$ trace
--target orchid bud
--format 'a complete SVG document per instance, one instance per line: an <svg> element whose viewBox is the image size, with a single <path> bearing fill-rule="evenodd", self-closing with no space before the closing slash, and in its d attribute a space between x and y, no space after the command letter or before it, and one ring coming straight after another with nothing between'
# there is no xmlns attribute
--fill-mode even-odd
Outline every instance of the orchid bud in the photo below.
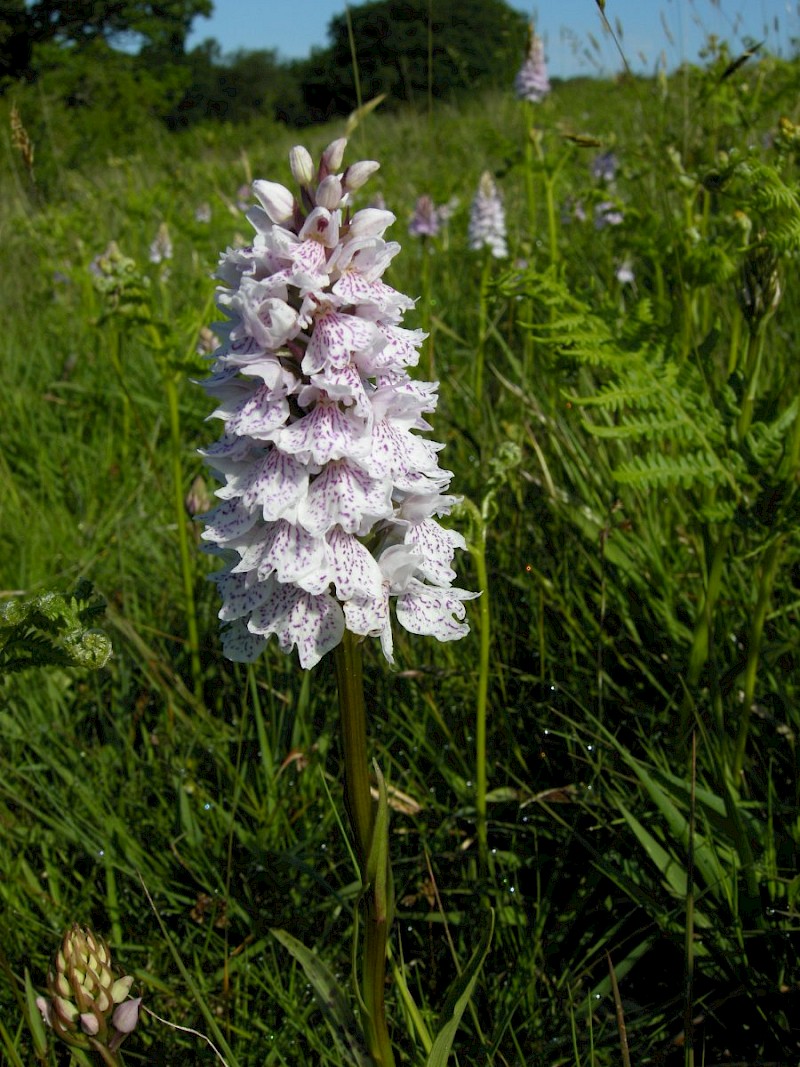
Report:
<svg viewBox="0 0 800 1067"><path fill-rule="evenodd" d="M315 199L317 206L323 207L330 211L332 211L339 207L343 193L341 180L334 175L329 175L323 179L317 187Z"/></svg>
<svg viewBox="0 0 800 1067"><path fill-rule="evenodd" d="M345 170L342 180L342 185L345 192L351 192L356 190L365 184L368 179L380 168L380 164L376 161L367 160L354 163Z"/></svg>
<svg viewBox="0 0 800 1067"><path fill-rule="evenodd" d="M307 149L302 146L296 146L290 150L289 160L291 172L295 180L301 187L306 188L311 185L314 178L314 168L311 156Z"/></svg>
<svg viewBox="0 0 800 1067"><path fill-rule="evenodd" d="M320 169L320 178L324 179L327 175L338 171L341 166L347 144L347 138L339 138L331 143L324 151L321 158Z"/></svg>

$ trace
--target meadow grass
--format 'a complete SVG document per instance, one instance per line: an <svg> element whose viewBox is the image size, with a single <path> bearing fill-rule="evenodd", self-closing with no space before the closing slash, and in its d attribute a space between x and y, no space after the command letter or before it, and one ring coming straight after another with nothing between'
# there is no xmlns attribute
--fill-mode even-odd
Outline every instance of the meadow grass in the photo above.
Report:
<svg viewBox="0 0 800 1067"><path fill-rule="evenodd" d="M675 79L567 82L529 114L507 93L423 113L369 114L352 133L351 156L382 162L371 186L398 216L392 235L404 245L389 280L416 296L430 270L430 343L442 398L433 422L457 491L475 505L456 519L474 550L457 561L461 585L484 589L490 610L487 737L486 862L481 864L476 799L476 700L481 682L480 605L471 606L472 634L454 647L396 633L397 667L389 670L370 646L365 658L372 749L392 789L391 845L397 900L387 996L399 1062L426 1062L404 986L433 1032L449 985L478 945L490 903L497 914L493 944L453 1047L461 1065L624 1063L619 1021L624 1016L632 1063L789 1063L798 1060L798 636L796 268L800 232L796 178L798 65L761 58L728 75L725 51ZM230 1065L355 1063L299 965L270 932L280 928L314 949L346 986L360 879L345 839L335 676L327 660L306 675L273 647L250 669L222 659L216 595L193 527L188 567L181 560L174 477L185 495L203 467L196 450L211 439L196 338L213 317L211 276L219 250L250 230L236 203L238 186L258 176L290 184L287 156L296 134L278 127L217 128L169 138L155 130L134 155L91 152L44 107L31 109L35 183L8 139L0 222L4 335L0 589L11 598L90 579L108 602L103 625L115 648L109 666L94 674L54 667L2 679L0 805L0 1044L9 1063L68 1063L66 1049L35 1055L24 1000L26 970L39 989L62 929L77 920L101 931L157 1016L207 1035ZM493 172L506 202L511 257L482 282L483 259L466 248L468 206L484 168ZM124 1050L128 1063L211 1064L215 1054L201 1037L145 1017ZM424 245L403 232L417 195L460 202L440 236ZM99 293L89 265L113 240L133 263L127 289ZM147 251L162 220L172 233L173 259L152 265ZM613 184L591 177L590 161L612 149L620 168ZM343 130L339 123L302 137L313 155ZM611 200L623 222L596 229L594 209ZM482 393L475 395L473 363L479 344L485 358ZM626 260L636 276L631 285L616 277ZM524 151L532 121L536 154ZM210 223L193 217L208 202Z"/></svg>

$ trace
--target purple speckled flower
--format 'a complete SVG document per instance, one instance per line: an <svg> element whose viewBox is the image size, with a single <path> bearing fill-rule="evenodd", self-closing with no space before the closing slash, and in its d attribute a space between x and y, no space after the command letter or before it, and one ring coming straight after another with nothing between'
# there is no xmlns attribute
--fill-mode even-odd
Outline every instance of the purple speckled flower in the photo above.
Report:
<svg viewBox="0 0 800 1067"><path fill-rule="evenodd" d="M384 282L381 277L401 246L382 237L395 216L373 207L350 214L350 196L379 166L370 160L356 163L339 173L346 141L332 142L316 167L305 148L295 147L289 157L299 196L273 181L255 181L253 188L260 204L247 213L256 233L251 246L226 251L219 264L219 307L230 317L204 387L218 404L213 414L225 424L220 440L202 452L224 484L216 492L221 503L203 517L208 550L221 556L224 566L214 577L222 598L223 648L229 659L255 660L273 635L286 653L296 645L302 667L310 667L341 641L345 628L358 635L379 637L386 659L393 660L390 602L402 627L449 641L467 633L464 601L476 594L452 587L454 549L464 547L464 538L435 521L450 510L456 498L445 495L452 475L438 466L440 445L417 434L430 428L425 416L435 409L437 384L413 380L406 369L416 364L425 334L400 325L413 301Z"/></svg>
<svg viewBox="0 0 800 1067"><path fill-rule="evenodd" d="M459 202L455 197L443 205L437 206L429 195L422 195L417 200L408 228L409 235L417 237L435 237L439 235L442 225L449 221L457 207Z"/></svg>
<svg viewBox="0 0 800 1067"><path fill-rule="evenodd" d="M491 174L487 171L482 174L478 190L471 207L468 235L468 244L470 249L477 250L487 247L495 258L504 258L508 255L505 213L501 197Z"/></svg>
<svg viewBox="0 0 800 1067"><path fill-rule="evenodd" d="M533 103L540 103L550 92L551 88L544 55L543 43L531 26L529 32L528 45L525 58L515 78L515 92L518 99L526 100Z"/></svg>
<svg viewBox="0 0 800 1067"><path fill-rule="evenodd" d="M409 223L408 231L411 236L420 237L436 237L440 230L442 221L438 211L431 197L427 195L422 195L417 199L412 217Z"/></svg>

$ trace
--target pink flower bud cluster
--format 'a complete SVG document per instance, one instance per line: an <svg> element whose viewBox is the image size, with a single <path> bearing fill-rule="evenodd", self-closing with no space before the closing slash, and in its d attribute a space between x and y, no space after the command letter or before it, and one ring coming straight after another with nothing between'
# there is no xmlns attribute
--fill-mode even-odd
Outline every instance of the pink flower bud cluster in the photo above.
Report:
<svg viewBox="0 0 800 1067"><path fill-rule="evenodd" d="M504 258L508 257L506 221L502 199L491 174L487 171L482 174L476 195L472 203L468 231L468 244L470 249L477 250L487 247L495 258Z"/></svg>
<svg viewBox="0 0 800 1067"><path fill-rule="evenodd" d="M227 251L220 260L218 304L228 316L205 388L218 404L213 414L225 424L221 439L202 453L223 484L215 493L222 502L205 516L204 539L225 564L214 577L222 597L223 649L230 659L253 662L273 634L285 653L296 646L302 667L310 667L341 641L345 628L358 635L378 637L388 661L394 656L389 603L401 625L411 632L450 641L466 634L464 601L475 595L452 587L454 550L465 547L463 537L436 522L456 501L445 494L452 476L437 463L440 445L417 434L430 428L425 416L436 408L436 384L412 380L407 369L417 363L424 333L399 325L414 302L381 279L400 246L382 236L395 217L387 210L368 208L351 213L350 197L379 167L366 160L340 170L346 142L338 139L325 150L317 167L304 147L293 148L289 161L300 195L272 181L255 181L253 189L260 204L247 213L256 233L251 246Z"/></svg>

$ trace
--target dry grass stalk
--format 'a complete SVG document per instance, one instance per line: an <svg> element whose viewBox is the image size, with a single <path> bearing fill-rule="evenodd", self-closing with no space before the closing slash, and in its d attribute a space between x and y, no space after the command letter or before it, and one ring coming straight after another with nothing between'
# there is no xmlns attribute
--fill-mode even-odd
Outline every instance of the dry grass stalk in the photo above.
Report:
<svg viewBox="0 0 800 1067"><path fill-rule="evenodd" d="M10 115L10 123L12 142L13 146L18 150L31 181L34 181L33 165L34 161L34 145L23 123L16 104L12 104Z"/></svg>

